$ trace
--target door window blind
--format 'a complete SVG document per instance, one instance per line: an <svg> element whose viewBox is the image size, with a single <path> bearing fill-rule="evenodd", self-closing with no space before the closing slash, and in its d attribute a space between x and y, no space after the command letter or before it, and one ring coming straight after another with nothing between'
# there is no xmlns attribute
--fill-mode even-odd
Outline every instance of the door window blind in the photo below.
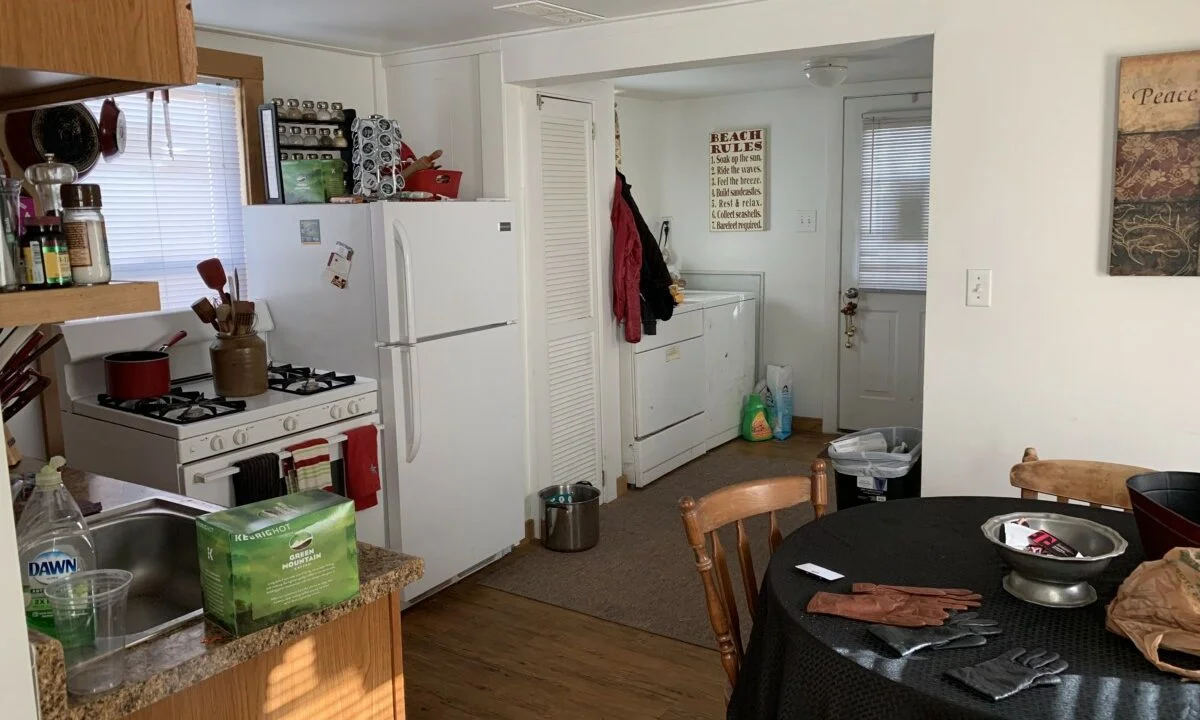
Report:
<svg viewBox="0 0 1200 720"><path fill-rule="evenodd" d="M127 141L125 153L109 162L101 160L82 182L100 184L114 280L149 280L159 282L162 309L186 308L198 298L211 294L194 269L200 260L218 256L229 272L244 265L244 243L242 231L243 186L238 93L236 86L203 83L170 90L170 113L174 158L169 158L161 93L155 93L152 111L143 92L116 97L127 123ZM102 100L85 103L98 119ZM152 125L153 138L152 155L147 146L147 134Z"/></svg>
<svg viewBox="0 0 1200 720"><path fill-rule="evenodd" d="M929 115L910 115L904 116L865 115L861 160L860 230L857 261L859 287L872 290L925 292L926 287L931 128Z"/></svg>

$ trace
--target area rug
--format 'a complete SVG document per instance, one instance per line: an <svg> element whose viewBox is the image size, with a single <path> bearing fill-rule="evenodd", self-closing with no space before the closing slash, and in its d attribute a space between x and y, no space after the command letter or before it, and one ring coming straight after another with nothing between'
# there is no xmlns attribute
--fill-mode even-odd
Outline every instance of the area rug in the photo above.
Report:
<svg viewBox="0 0 1200 720"><path fill-rule="evenodd" d="M571 554L548 551L537 544L523 549L479 574L478 582L487 586L693 644L716 648L715 638L708 618L701 581L683 530L677 503L684 496L698 497L732 483L752 479L788 475L807 475L811 462L825 444L823 435L795 436L783 443L752 445L738 439L682 467L641 490L633 489L617 500L601 507L601 543L589 551ZM753 545L755 571L760 580L768 561L767 518L757 518L746 525ZM736 558L733 531L721 539L728 553L733 584L737 591L744 638L748 639L750 624ZM812 518L811 505L780 512L780 524L785 535Z"/></svg>

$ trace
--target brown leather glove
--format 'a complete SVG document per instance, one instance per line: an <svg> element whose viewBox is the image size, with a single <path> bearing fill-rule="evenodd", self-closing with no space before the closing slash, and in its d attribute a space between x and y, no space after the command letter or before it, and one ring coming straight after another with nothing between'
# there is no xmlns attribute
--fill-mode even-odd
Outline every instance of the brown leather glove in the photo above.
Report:
<svg viewBox="0 0 1200 720"><path fill-rule="evenodd" d="M853 583L852 592L858 594L862 593L873 594L898 594L922 597L935 597L961 603L964 607L953 607L950 609L964 609L981 606L982 595L967 589L952 589L904 586L880 585L868 583Z"/></svg>
<svg viewBox="0 0 1200 720"><path fill-rule="evenodd" d="M963 602L935 596L912 595L900 593L864 593L845 595L823 592L817 592L806 607L808 612L833 615L874 623L904 627L941 626L949 617L948 610L963 609Z"/></svg>

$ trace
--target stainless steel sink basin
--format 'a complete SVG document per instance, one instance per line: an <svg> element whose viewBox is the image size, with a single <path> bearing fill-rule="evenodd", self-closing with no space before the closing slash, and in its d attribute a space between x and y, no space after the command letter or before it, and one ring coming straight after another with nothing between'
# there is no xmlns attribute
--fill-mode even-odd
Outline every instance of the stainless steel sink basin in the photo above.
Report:
<svg viewBox="0 0 1200 720"><path fill-rule="evenodd" d="M130 571L133 575L128 601L127 618L127 647L164 634L203 615L194 518L219 508L190 500L184 502L155 498L109 510L88 518L96 547L98 568L117 568Z"/></svg>

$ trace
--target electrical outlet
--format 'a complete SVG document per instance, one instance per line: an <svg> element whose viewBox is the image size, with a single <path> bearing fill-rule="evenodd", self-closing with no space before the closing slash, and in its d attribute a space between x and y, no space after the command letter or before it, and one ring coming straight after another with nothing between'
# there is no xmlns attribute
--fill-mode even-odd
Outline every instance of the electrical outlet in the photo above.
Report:
<svg viewBox="0 0 1200 720"><path fill-rule="evenodd" d="M795 216L797 233L815 233L817 230L817 212L813 210L796 211Z"/></svg>
<svg viewBox="0 0 1200 720"><path fill-rule="evenodd" d="M990 307L992 303L992 271L988 269L968 269L967 274L967 288L966 305L974 307Z"/></svg>

